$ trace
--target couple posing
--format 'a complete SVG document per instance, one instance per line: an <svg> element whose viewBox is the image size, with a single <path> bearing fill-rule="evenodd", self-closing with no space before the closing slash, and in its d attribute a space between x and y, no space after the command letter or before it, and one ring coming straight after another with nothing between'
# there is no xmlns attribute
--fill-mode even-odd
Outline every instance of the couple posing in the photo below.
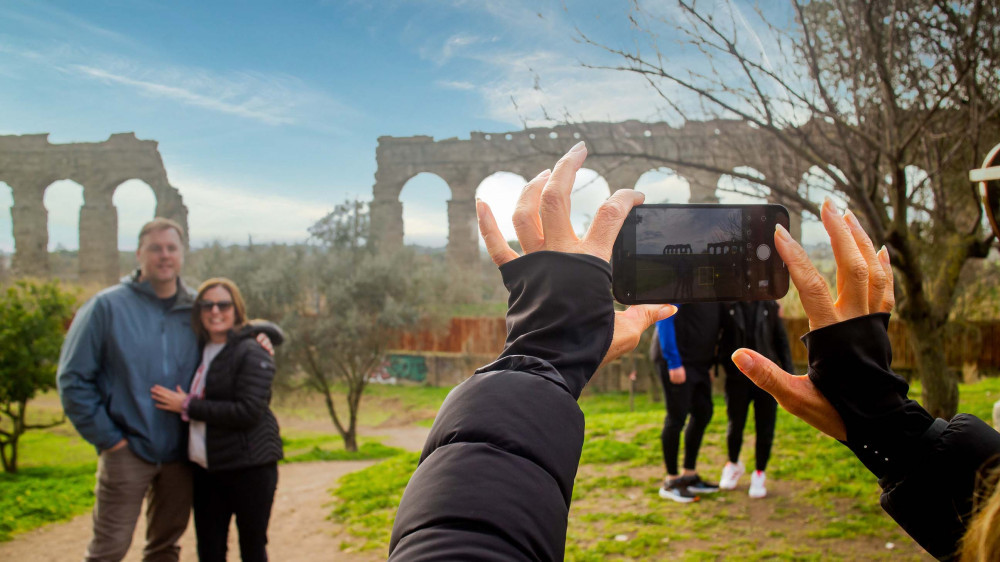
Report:
<svg viewBox="0 0 1000 562"><path fill-rule="evenodd" d="M180 549L177 542L186 529L193 506L200 561L225 561L230 518L236 516L242 560L266 560L267 527L277 481L277 462L283 454L276 418L269 408L275 367L270 353L271 343L280 344L284 336L275 325L264 322L248 322L243 299L236 285L224 278L209 279L193 292L180 279L185 246L182 226L168 219L158 217L141 228L137 256L139 269L115 286L102 291L80 308L70 327L61 354L57 376L59 392L66 414L81 435L99 452L92 538L84 556L87 561L119 561L127 554L143 500L148 499L145 561L177 561Z"/></svg>

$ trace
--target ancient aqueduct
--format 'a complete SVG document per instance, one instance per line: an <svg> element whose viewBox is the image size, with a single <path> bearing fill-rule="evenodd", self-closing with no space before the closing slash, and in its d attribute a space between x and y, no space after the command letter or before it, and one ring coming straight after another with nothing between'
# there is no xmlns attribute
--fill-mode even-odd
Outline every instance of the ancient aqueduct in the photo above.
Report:
<svg viewBox="0 0 1000 562"><path fill-rule="evenodd" d="M605 179L612 190L634 187L642 174L667 166L690 183L691 202L715 202L720 173L706 169L731 170L746 165L771 178L801 178L809 168L773 150L761 132L734 121L691 122L682 127L629 121L620 123L585 123L504 133L472 132L469 140L449 139L435 141L431 136L379 137L370 223L381 247L390 249L403 246L403 208L398 196L408 180L423 172L433 173L444 180L452 193L448 205L448 259L453 263L472 263L479 253L474 194L484 179L497 172L510 172L527 178L552 165L556 157L582 138L587 141L590 152L586 165ZM170 185L155 141L137 139L134 133L122 133L98 143L50 144L47 134L0 136L0 180L11 187L14 203L11 209L15 247L13 266L18 275L46 276L48 272L47 212L42 202L46 188L57 180L70 179L83 186L84 202L79 215L80 280L111 284L118 278L117 211L111 201L116 188L126 181L139 178L151 187L156 199L155 215L172 218L187 227L187 210L178 189ZM799 208L791 201L775 201L787 205L795 218ZM793 234L797 234L798 222L793 219ZM686 162L686 166L668 164L677 161Z"/></svg>

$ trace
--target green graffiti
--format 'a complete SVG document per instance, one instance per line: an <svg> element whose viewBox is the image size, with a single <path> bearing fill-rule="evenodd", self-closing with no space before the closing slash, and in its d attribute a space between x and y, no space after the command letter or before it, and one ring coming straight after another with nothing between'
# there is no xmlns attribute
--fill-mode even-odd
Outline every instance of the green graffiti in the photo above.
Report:
<svg viewBox="0 0 1000 562"><path fill-rule="evenodd" d="M399 380L408 380L416 382L424 382L427 377L427 368L425 357L418 355L389 355L388 375Z"/></svg>

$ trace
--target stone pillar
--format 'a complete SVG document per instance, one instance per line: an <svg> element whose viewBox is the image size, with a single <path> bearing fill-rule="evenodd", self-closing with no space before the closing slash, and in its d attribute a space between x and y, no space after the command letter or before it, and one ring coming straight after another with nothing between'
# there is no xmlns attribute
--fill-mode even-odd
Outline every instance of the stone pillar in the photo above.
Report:
<svg viewBox="0 0 1000 562"><path fill-rule="evenodd" d="M370 225L372 238L380 252L393 252L403 248L403 210L402 203L397 200L383 200L375 199L370 205Z"/></svg>
<svg viewBox="0 0 1000 562"><path fill-rule="evenodd" d="M120 277L117 235L118 231L117 212L114 206L109 203L100 203L86 202L81 208L79 226L80 230L79 237L80 248L79 255L80 279L81 283L98 283L104 286L114 285Z"/></svg>
<svg viewBox="0 0 1000 562"><path fill-rule="evenodd" d="M14 202L11 211L15 252L13 258L12 268L17 276L45 277L49 275L47 215L42 199L45 186L30 190L11 185Z"/></svg>
<svg viewBox="0 0 1000 562"><path fill-rule="evenodd" d="M802 212L798 211L793 208L788 208L790 221L789 230L790 235L797 241L801 242L802 238Z"/></svg>
<svg viewBox="0 0 1000 562"><path fill-rule="evenodd" d="M719 199L716 193L719 180L722 174L699 169L687 168L678 169L677 173L689 181L690 195L689 203L718 203Z"/></svg>
<svg viewBox="0 0 1000 562"><path fill-rule="evenodd" d="M155 212L155 217L162 217L171 219L180 224L184 231L186 246L189 246L191 238L187 219L188 211L184 205L182 198L174 187L169 186L162 190L154 190L157 201ZM138 232L134 234L138 236Z"/></svg>
<svg viewBox="0 0 1000 562"><path fill-rule="evenodd" d="M448 200L448 209L449 233L448 239L447 256L450 266L466 268L478 267L479 256L478 237L478 227L476 215L476 207L474 198L459 200Z"/></svg>
<svg viewBox="0 0 1000 562"><path fill-rule="evenodd" d="M608 181L610 194L612 194L621 189L634 189L643 172L625 168L618 168L601 175Z"/></svg>

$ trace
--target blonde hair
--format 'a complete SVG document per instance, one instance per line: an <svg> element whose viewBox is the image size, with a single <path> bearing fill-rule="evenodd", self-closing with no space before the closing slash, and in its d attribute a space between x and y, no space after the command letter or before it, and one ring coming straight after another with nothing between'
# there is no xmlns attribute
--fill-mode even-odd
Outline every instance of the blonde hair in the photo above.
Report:
<svg viewBox="0 0 1000 562"><path fill-rule="evenodd" d="M1000 560L1000 485L1000 466L997 466L983 481L975 500L975 506L974 513L966 532L961 541L959 552L959 559L963 562L989 562Z"/></svg>
<svg viewBox="0 0 1000 562"><path fill-rule="evenodd" d="M177 222L171 219L164 217L155 217L154 219L144 224L139 233L138 238L138 247L141 248L144 236L152 232L158 232L164 230L171 229L175 230L178 234L182 244L185 244L185 235L183 227Z"/></svg>
<svg viewBox="0 0 1000 562"><path fill-rule="evenodd" d="M247 323L245 304L240 291L234 282L226 278L218 277L206 280L198 287L197 294L191 316L192 328L196 335L200 344L208 342L210 337L201 320L201 309L199 305L205 292L216 287L222 287L229 293L233 301L234 315L234 329L238 329Z"/></svg>

